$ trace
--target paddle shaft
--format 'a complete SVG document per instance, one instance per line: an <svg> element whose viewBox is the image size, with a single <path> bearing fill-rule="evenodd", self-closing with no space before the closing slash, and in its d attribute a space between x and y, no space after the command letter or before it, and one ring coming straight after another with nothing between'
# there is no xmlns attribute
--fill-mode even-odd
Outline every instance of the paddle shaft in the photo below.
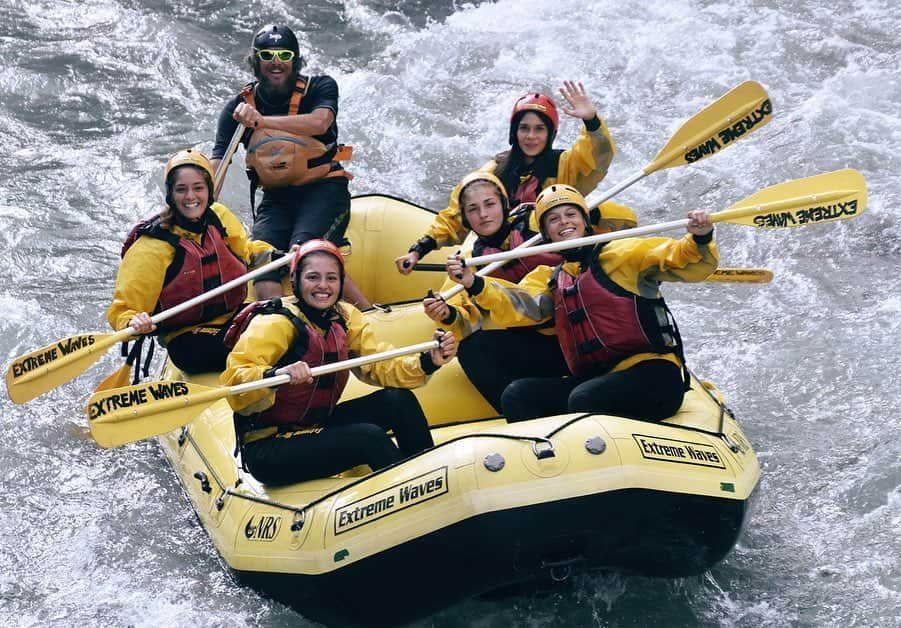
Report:
<svg viewBox="0 0 901 628"><path fill-rule="evenodd" d="M224 182L225 175L242 137L246 127L239 123L236 129L223 157L219 164L214 176L213 197L218 198L219 193Z"/></svg>
<svg viewBox="0 0 901 628"><path fill-rule="evenodd" d="M600 234L534 246L525 251L518 248L493 254L463 259L464 266L472 266L496 262L505 262L509 260L541 253L554 252L631 237L640 237L667 231L686 228L689 222L688 218L678 220ZM743 206L739 204L723 211L710 214L710 222L728 222L754 215L773 214L801 206L809 205L813 202L823 204L846 198L854 190L840 190L831 192L815 194L815 199L808 195L786 198L764 203ZM777 225L761 225L772 227Z"/></svg>
<svg viewBox="0 0 901 628"><path fill-rule="evenodd" d="M717 268L705 281L709 282L724 283L769 283L773 278L773 271L761 268ZM446 272L446 266L438 264L417 264L415 270L426 272Z"/></svg>
<svg viewBox="0 0 901 628"><path fill-rule="evenodd" d="M102 447L109 448L144 439L171 431L185 425L214 403L229 396L260 388L268 388L290 382L290 375L282 373L265 379L229 387L209 387L181 381L158 381L96 393L90 399L86 408L89 428L94 439ZM312 375L317 376L422 351L432 350L440 346L438 339L427 342L311 368Z"/></svg>
<svg viewBox="0 0 901 628"><path fill-rule="evenodd" d="M350 359L335 363L311 368L311 375L315 377L321 375L359 367L376 362L421 352L434 350L440 346L439 341L433 340L426 342ZM262 388L278 386L290 382L290 376L286 372L286 366L276 370L274 376L253 382L235 385L227 388L227 392L223 396L237 395Z"/></svg>

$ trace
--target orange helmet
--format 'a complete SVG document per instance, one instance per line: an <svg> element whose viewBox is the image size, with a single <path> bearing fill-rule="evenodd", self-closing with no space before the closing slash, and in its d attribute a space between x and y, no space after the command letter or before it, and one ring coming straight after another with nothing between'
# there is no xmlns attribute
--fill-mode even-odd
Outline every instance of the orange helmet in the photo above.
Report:
<svg viewBox="0 0 901 628"><path fill-rule="evenodd" d="M345 274L345 261L343 255L338 247L333 243L324 239L313 239L303 243L295 252L290 265L290 272L294 294L300 299L300 273L298 272L303 258L310 254L318 252L323 252L331 255L336 258L339 264L339 268L342 288Z"/></svg>
<svg viewBox="0 0 901 628"><path fill-rule="evenodd" d="M533 112L539 115L549 125L549 134L548 145L554 140L559 122L559 117L556 106L551 98L541 93L534 92L523 95L515 102L510 119L509 143L514 146L516 142L516 131L520 120L527 112Z"/></svg>

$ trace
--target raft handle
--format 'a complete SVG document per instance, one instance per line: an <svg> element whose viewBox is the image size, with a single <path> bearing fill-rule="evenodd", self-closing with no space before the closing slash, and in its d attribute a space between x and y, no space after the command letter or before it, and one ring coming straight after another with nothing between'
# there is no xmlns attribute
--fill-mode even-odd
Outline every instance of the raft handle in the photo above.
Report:
<svg viewBox="0 0 901 628"><path fill-rule="evenodd" d="M299 511L295 511L293 519L290 528L292 532L296 532L300 531L303 527L305 523L305 510L301 510Z"/></svg>
<svg viewBox="0 0 901 628"><path fill-rule="evenodd" d="M544 460L542 459L552 458L556 456L553 443L550 439L537 439L532 442L533 452L538 460ZM544 445L545 447L540 449L538 445Z"/></svg>
<svg viewBox="0 0 901 628"><path fill-rule="evenodd" d="M573 557L557 561L550 561L542 560L541 565L541 569L548 569L551 579L557 582L562 582L568 579L572 572L572 566L583 561L584 557L580 554Z"/></svg>
<svg viewBox="0 0 901 628"><path fill-rule="evenodd" d="M201 471L193 473L193 477L200 481L201 488L203 492L207 493L211 493L211 486L208 479L207 475Z"/></svg>
<svg viewBox="0 0 901 628"><path fill-rule="evenodd" d="M725 433L721 433L721 438L727 446L733 453L737 454L741 452L741 448L728 437Z"/></svg>

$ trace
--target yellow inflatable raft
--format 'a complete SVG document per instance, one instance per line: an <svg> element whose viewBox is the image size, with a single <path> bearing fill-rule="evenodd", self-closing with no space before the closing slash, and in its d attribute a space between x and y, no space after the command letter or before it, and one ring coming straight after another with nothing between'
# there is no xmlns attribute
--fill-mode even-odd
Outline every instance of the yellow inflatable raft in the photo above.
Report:
<svg viewBox="0 0 901 628"><path fill-rule="evenodd" d="M436 447L374 474L364 466L337 476L285 487L266 487L242 470L236 457L231 410L224 400L215 403L183 428L161 437L161 443L200 519L228 566L240 579L297 608L304 616L328 623L388 623L416 618L467 597L516 583L545 579L560 580L579 570L612 570L629 574L681 576L701 573L720 561L736 543L760 475L756 455L716 388L695 378L679 413L660 425L605 415L568 414L509 425L482 399L454 361L437 372L427 386L415 391L431 423ZM441 285L442 274L423 272L400 277L392 260L422 233L432 214L403 201L381 196L355 198L350 229L350 271L366 293L381 302L417 299ZM398 346L429 340L433 326L416 302L368 312L383 337ZM345 397L364 395L370 389L352 378ZM192 378L200 384L217 385L213 374ZM163 377L176 380L183 375L169 365Z"/></svg>

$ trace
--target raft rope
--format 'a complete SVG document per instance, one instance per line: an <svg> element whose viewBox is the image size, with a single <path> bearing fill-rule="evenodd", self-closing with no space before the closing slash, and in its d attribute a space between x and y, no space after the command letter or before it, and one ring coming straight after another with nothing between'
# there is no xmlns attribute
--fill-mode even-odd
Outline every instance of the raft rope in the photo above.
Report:
<svg viewBox="0 0 901 628"><path fill-rule="evenodd" d="M183 427L178 439L179 446L183 446L186 441L190 442L221 492L215 503L217 510L221 511L225 503L225 498L229 496L287 511L293 514L294 518L290 529L295 532L303 528L308 510L375 476L388 471L397 465L428 452L468 439L477 438L493 438L531 442L533 451L538 459L553 457L554 448L551 438L575 423L592 416L592 413L584 413L569 420L555 428L544 437L534 436L488 433L481 433L459 436L344 485L303 506L294 506L240 492L226 486L215 471L191 434L187 426ZM670 425L676 428L706 434L720 438L736 454L742 450L723 431L726 413L735 421L735 415L727 406L714 396L708 388L692 373L704 391L720 409L718 431L680 425ZM202 472L197 472L194 476L203 483L207 480ZM211 490L208 483L202 488L206 493ZM243 480L239 478L234 488L239 487ZM539 445L546 445L545 449L540 449Z"/></svg>
<svg viewBox="0 0 901 628"><path fill-rule="evenodd" d="M230 495L234 497L261 504L290 511L295 515L295 520L300 519L298 530L302 527L305 514L306 506L300 508L235 491L226 485L215 471L207 458L189 431L188 426L184 426L177 440L179 446L183 446L186 441L190 443L220 490L220 494L217 498L215 503L217 510L221 511L224 506L226 497ZM204 492L211 492L206 476L203 472L199 471L193 475L200 481ZM236 489L243 481L240 477L235 485ZM291 530L295 530L294 523Z"/></svg>
<svg viewBox="0 0 901 628"><path fill-rule="evenodd" d="M389 470L395 466L430 451L470 438L496 438L531 442L533 451L538 458L549 457L546 452L553 452L553 445L548 437L523 436L483 433L460 436L369 474L324 495L303 506L294 506L237 491L225 484L214 470L186 425L182 429L177 440L178 446L184 446L185 442L190 443L219 488L220 494L215 503L217 510L221 511L225 504L225 497L230 496L290 512L295 516L291 526L292 531L299 531L304 525L307 511L334 496L355 486L360 483ZM201 482L204 493L212 490L203 472L199 471L193 475ZM540 444L549 445L549 449L539 450ZM239 478L234 488L238 487L243 481Z"/></svg>
<svg viewBox="0 0 901 628"><path fill-rule="evenodd" d="M713 432L699 428L686 427L680 426L686 429L719 437L733 453L738 453L742 451L742 448L731 440L724 432L725 415L728 414L733 421L737 421L734 412L727 406L713 395L709 388L705 386L703 381L699 378L691 371L689 371L692 377L699 382L702 389L708 396L719 408L719 424L716 432Z"/></svg>

